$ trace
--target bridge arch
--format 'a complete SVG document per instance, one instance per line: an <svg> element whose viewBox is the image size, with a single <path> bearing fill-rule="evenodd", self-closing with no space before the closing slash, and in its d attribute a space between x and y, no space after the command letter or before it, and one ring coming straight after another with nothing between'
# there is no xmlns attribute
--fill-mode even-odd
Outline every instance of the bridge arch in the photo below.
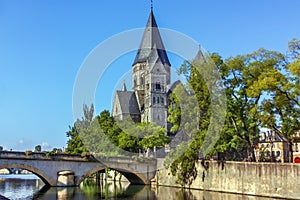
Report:
<svg viewBox="0 0 300 200"><path fill-rule="evenodd" d="M137 184L149 184L149 182L145 176L138 172L133 170L130 168L119 168L100 166L102 167L97 167L93 169L92 169L85 174L82 178L78 180L77 184L79 185L84 179L99 171L101 171L107 168L114 170L120 173L125 176L130 183Z"/></svg>
<svg viewBox="0 0 300 200"><path fill-rule="evenodd" d="M2 169L17 168L24 169L31 172L40 178L45 184L46 185L53 185L55 184L55 180L48 176L40 170L34 167L28 165L20 164L2 164L1 166L0 164L0 169Z"/></svg>

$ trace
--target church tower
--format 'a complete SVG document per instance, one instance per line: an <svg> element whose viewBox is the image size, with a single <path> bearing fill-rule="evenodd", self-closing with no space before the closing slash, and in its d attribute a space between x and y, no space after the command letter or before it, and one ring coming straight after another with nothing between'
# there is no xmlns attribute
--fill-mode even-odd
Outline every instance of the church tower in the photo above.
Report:
<svg viewBox="0 0 300 200"><path fill-rule="evenodd" d="M141 115L141 122L155 122L159 125L163 127L167 128L167 87L170 83L170 63L163 43L161 37L153 12L152 7L151 10L150 15L145 29L143 35L137 54L133 63L132 68L133 76L132 81L133 90L136 96L139 108Z"/></svg>

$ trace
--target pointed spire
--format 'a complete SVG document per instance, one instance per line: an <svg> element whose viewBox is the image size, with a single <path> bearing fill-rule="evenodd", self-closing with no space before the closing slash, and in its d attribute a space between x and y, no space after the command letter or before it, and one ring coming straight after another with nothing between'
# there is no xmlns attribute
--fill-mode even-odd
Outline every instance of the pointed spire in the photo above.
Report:
<svg viewBox="0 0 300 200"><path fill-rule="evenodd" d="M153 10L153 0L151 0L151 13Z"/></svg>
<svg viewBox="0 0 300 200"><path fill-rule="evenodd" d="M122 91L126 92L127 90L126 84L124 80L124 82L122 87Z"/></svg>
<svg viewBox="0 0 300 200"><path fill-rule="evenodd" d="M201 49L201 45L199 43L199 49L195 58L195 60L200 61L205 58L204 57L204 56Z"/></svg>
<svg viewBox="0 0 300 200"><path fill-rule="evenodd" d="M148 58L151 52L155 45L156 45L156 50L160 59L163 64L168 64L169 66L171 65L168 58L165 48L163 44L162 40L156 21L154 17L153 10L151 9L150 15L147 22L146 28L145 28L143 36L135 59L133 65L140 62L145 62Z"/></svg>

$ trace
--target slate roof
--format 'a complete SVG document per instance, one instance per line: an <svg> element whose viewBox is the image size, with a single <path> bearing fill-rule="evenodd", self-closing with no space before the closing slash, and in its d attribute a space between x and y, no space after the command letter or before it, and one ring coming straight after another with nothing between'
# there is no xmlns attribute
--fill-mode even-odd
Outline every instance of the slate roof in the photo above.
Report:
<svg viewBox="0 0 300 200"><path fill-rule="evenodd" d="M269 141L276 142L287 142L287 139L278 132L276 131L266 131L268 132L263 132L260 138L259 142L271 142Z"/></svg>
<svg viewBox="0 0 300 200"><path fill-rule="evenodd" d="M177 86L177 85L181 84L183 86L182 82L179 80L178 80L173 83L167 86L167 95L170 95Z"/></svg>
<svg viewBox="0 0 300 200"><path fill-rule="evenodd" d="M171 66L164 46L161 37L156 21L153 14L153 11L151 10L150 14L142 39L136 56L133 65L137 63L148 61L147 60L150 54L153 49L156 49L158 55L162 63L163 64L167 64Z"/></svg>
<svg viewBox="0 0 300 200"><path fill-rule="evenodd" d="M140 112L138 104L135 93L131 91L117 91L117 95L119 100L122 112L122 113L135 114L140 114Z"/></svg>

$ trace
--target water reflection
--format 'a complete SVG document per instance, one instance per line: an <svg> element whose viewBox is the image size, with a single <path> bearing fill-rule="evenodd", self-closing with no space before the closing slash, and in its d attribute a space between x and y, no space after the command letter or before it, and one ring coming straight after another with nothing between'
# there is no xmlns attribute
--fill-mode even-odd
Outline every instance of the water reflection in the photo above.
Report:
<svg viewBox="0 0 300 200"><path fill-rule="evenodd" d="M9 199L32 199L34 193L40 190L44 185L44 184L37 176L30 174L26 174L28 175L21 174L23 175L0 175L0 198L1 200L1 196L5 197Z"/></svg>
<svg viewBox="0 0 300 200"><path fill-rule="evenodd" d="M97 186L93 180L86 179L79 187L46 187L39 179L28 176L22 178L20 175L9 175L9 177L0 176L0 198L1 200L1 195L10 199L23 199L60 200L79 200L86 199L90 200L97 199L126 199L130 200L135 199L162 200L168 199L169 200L212 200L216 199L225 200L269 200L272 198L267 198L251 196L239 195L204 191L198 190L186 190L179 188L158 186L160 187L141 186L131 185L127 182L107 182L103 181Z"/></svg>

